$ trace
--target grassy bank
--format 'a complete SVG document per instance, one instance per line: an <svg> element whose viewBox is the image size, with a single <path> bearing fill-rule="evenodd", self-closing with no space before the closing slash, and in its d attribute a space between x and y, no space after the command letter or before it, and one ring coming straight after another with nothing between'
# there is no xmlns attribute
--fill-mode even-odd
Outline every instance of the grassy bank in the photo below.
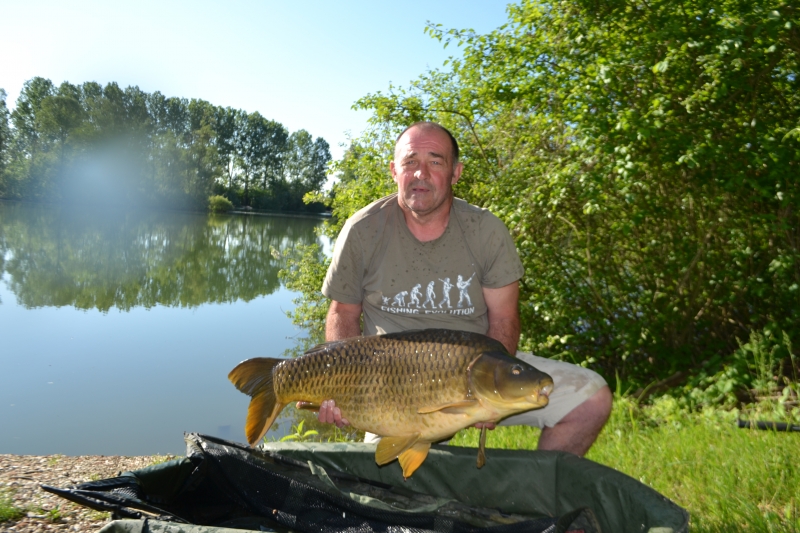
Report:
<svg viewBox="0 0 800 533"><path fill-rule="evenodd" d="M706 413L690 413L677 407L673 400L664 398L647 407L640 407L630 399L617 397L611 419L587 457L625 473L652 487L689 511L692 533L744 531L749 532L800 532L800 465L798 461L800 434L736 428L736 411L710 411ZM536 449L539 431L528 427L502 427L488 433L487 446L497 448ZM479 431L471 429L460 433L450 442L455 445L477 446Z"/></svg>

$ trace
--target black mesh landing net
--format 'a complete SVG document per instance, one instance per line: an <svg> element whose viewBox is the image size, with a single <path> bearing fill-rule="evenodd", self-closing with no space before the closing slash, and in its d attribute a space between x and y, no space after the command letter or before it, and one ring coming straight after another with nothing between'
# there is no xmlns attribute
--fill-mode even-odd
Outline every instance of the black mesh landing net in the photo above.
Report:
<svg viewBox="0 0 800 533"><path fill-rule="evenodd" d="M588 508L577 509L558 517L534 517L506 514L499 510L479 508L363 478L302 462L270 452L256 450L212 437L188 434L186 458L127 473L115 478L85 483L69 489L43 488L70 500L101 511L111 511L115 518L150 518L181 523L278 532L368 533L373 532L501 533L510 532L537 533L599 533L600 529L594 516Z"/></svg>

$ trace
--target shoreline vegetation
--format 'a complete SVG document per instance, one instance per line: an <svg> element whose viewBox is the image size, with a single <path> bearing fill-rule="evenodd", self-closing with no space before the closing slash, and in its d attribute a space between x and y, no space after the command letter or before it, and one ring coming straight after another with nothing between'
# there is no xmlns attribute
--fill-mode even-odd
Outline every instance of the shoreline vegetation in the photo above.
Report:
<svg viewBox="0 0 800 533"><path fill-rule="evenodd" d="M281 124L253 112L215 106L204 100L167 97L158 92L147 93L134 86L122 88L112 81L104 87L92 81L77 85L65 82L56 87L50 80L37 76L25 83L12 113L8 109L5 91L0 87L0 198L55 201L70 205L99 206L143 206L207 210L210 196L223 196L233 207L275 211L318 212L326 210L320 202L304 203L304 195L322 191L331 157L328 142L302 129L291 133Z"/></svg>
<svg viewBox="0 0 800 533"><path fill-rule="evenodd" d="M597 369L616 391L612 418L587 456L637 478L689 510L692 532L800 532L800 466L796 460L799 434L736 428L736 419L800 423L800 359L795 347L800 345L800 179L800 12L795 5L721 0L712 6L699 0L624 5L529 0L508 5L509 23L485 35L431 24L425 31L444 44L459 44L462 55L408 84L365 96L354 107L371 112L370 128L352 140L342 159L331 166L339 178L328 195L312 187L301 198L333 209L324 233L333 239L353 212L393 190L385 162L398 132L414 121L433 120L450 129L459 140L464 171L455 194L500 216L512 233L526 272L520 283L521 349ZM264 144L207 143L226 124L258 136L277 129L263 117L220 109L201 101L168 98L114 85L55 86L38 77L26 84L12 118L3 104L0 113L0 196L38 198L51 194L76 202L87 197L71 191L63 163L76 160L82 138L117 138L114 121L105 120L84 131L83 116L116 117L91 103L140 111L142 128L156 127L139 153L158 153L143 167L144 192L125 186L116 198L155 200L171 207L188 200L204 206L212 193L239 191L233 205L251 205L274 199L276 176L247 151ZM327 266L318 246L297 247L280 276L288 289L302 292L292 318L318 340L329 304L319 291ZM500 427L489 434L489 447L535 448L538 430ZM467 431L452 441L473 446L478 433ZM88 190L106 192L102 180ZM108 144L106 153L117 154L117 144Z"/></svg>
<svg viewBox="0 0 800 533"><path fill-rule="evenodd" d="M459 141L464 169L454 194L499 216L510 230L526 271L520 282L521 350L593 368L616 390L613 417L587 456L643 481L690 510L693 532L800 532L800 475L796 458L799 434L737 428L737 418L800 424L800 312L800 182L797 178L800 167L800 13L796 6L722 0L712 5L698 0L620 5L530 0L508 5L508 24L484 34L430 24L425 31L444 45L459 45L460 56L406 84L364 96L354 107L371 113L370 128L354 139L336 167L341 174L329 201L334 219L324 230L333 239L353 212L392 191L384 162L398 133L414 121L431 120L446 126ZM289 289L303 292L293 312L295 322L320 339L329 302L318 293L327 268L313 249L290 261L282 275ZM534 449L539 434L520 428L499 428L489 434L489 445ZM452 443L477 443L477 432L457 436Z"/></svg>
<svg viewBox="0 0 800 533"><path fill-rule="evenodd" d="M266 216L297 217L318 218L329 219L333 215L328 211L288 211L247 209L235 207L228 211L213 213L215 215L243 215ZM39 205L56 209L66 209L75 208L78 206L65 206L62 202L50 201L20 199L0 198L0 207L4 204L8 205L17 204ZM171 208L154 206L134 206L126 209L133 210L164 212L181 212L205 215L209 213L208 209L202 208L179 208L175 207ZM106 208L99 206L80 206L81 211L104 211ZM121 210L125 210L126 208L115 206L115 209Z"/></svg>
<svg viewBox="0 0 800 533"><path fill-rule="evenodd" d="M617 393L611 418L587 458L616 469L648 485L687 510L691 516L690 526L693 533L719 533L733 531L766 532L800 532L800 468L795 460L799 433L739 428L736 422L739 417L765 420L774 416L773 407L766 402L751 406L749 411L709 411L699 414L684 410L673 398L661 397L648 406ZM78 506L39 489L38 484L66 487L85 481L102 479L174 458L170 456L117 457L113 456L44 456L0 455L0 529L12 527L16 533L30 533L43 530L71 530L77 524L80 531L97 531L110 516ZM487 448L535 449L539 434L539 429L521 426L502 427L488 433ZM329 434L306 431L299 425L298 433L285 438L296 440L341 440L348 437L340 432ZM451 439L450 445L478 447L479 431L470 427ZM310 419L308 427L318 427Z"/></svg>

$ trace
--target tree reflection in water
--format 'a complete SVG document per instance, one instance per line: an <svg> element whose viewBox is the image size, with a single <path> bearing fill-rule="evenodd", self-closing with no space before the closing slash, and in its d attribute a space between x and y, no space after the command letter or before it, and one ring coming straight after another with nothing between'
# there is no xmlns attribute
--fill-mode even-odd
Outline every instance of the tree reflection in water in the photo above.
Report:
<svg viewBox="0 0 800 533"><path fill-rule="evenodd" d="M153 212L92 212L4 203L0 206L0 275L4 272L9 289L16 295L19 304L28 308L73 306L79 309L95 309L106 312L113 308L128 311L135 307L151 308L156 305L172 307L195 307L205 303L228 303L240 300L246 301L275 292L280 286L277 274L295 247L318 242L314 230L320 219L279 216L207 216L202 214Z"/></svg>
<svg viewBox="0 0 800 533"><path fill-rule="evenodd" d="M256 356L286 357L303 350L305 331L293 326L286 314L296 294L282 287L277 275L297 246L320 242L314 231L320 219L276 216L208 216L203 214L150 212L90 212L0 201L0 414L0 453L135 455L157 453L183 453L182 435L185 430L214 434L244 443L244 423L249 399L230 384L226 374L243 359ZM295 420L287 418L269 436L278 439L288 432Z"/></svg>

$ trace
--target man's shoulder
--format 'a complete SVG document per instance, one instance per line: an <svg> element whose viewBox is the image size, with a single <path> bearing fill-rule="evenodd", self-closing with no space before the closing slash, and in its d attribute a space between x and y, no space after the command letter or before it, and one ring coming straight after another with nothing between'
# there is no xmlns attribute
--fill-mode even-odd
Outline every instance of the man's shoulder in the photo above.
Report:
<svg viewBox="0 0 800 533"><path fill-rule="evenodd" d="M454 210L458 217L463 220L468 220L471 222L476 222L481 225L488 224L496 224L498 223L504 225L502 221L488 209L471 204L464 200L459 198L454 198L453 205Z"/></svg>
<svg viewBox="0 0 800 533"><path fill-rule="evenodd" d="M354 226L367 220L377 217L388 217L392 211L391 209L397 206L397 193L392 194L375 201L359 210L350 217L347 222L350 226Z"/></svg>

